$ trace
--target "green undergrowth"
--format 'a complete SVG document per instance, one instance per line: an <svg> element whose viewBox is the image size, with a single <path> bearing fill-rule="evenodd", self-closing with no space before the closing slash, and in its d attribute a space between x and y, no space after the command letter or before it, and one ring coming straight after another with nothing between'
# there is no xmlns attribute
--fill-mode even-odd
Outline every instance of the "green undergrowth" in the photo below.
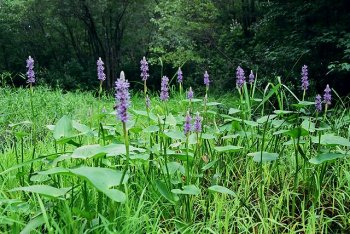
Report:
<svg viewBox="0 0 350 234"><path fill-rule="evenodd" d="M208 97L207 101L198 95L190 102L174 90L168 103L161 102L156 94L151 95L151 109L146 111L143 95L135 92L131 94L130 120L126 125L130 144L129 155L126 150L122 124L116 117L113 96L95 96L91 93L75 92L65 92L35 86L32 94L29 89L0 88L0 233L270 233L345 233L350 231L350 123L349 98L336 100L327 110L320 113L315 112L313 100L302 101L280 84L266 88L254 96L246 86L240 97L237 92L220 97ZM202 118L202 132L182 133L187 110L194 120L197 111ZM128 168L126 162L129 157L130 161Z"/></svg>

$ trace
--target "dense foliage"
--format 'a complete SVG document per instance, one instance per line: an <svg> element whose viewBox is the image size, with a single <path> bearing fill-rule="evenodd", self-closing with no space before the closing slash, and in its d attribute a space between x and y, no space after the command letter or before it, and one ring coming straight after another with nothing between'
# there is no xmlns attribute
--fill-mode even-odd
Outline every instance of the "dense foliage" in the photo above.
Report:
<svg viewBox="0 0 350 234"><path fill-rule="evenodd" d="M199 83L205 69L212 75L216 89L234 89L234 69L239 65L257 71L262 83L273 80L278 76L297 90L295 81L299 78L301 65L306 64L310 67L311 87L320 92L327 82L342 94L348 93L350 64L350 34L349 30L350 20L349 11L345 0L289 1L272 0L268 1L250 0L211 0L199 1L171 0L138 1L124 0L100 0L96 1L86 0L1 0L0 5L0 77L10 83L9 77L13 77L16 85L25 83L18 74L23 72L23 57L33 56L40 68L41 82L67 89L90 89L96 85L96 73L92 66L100 56L106 64L107 87L111 87L122 67L133 82L139 79L138 63L144 54L150 58L153 65L157 64L163 67L163 71L175 74L178 66L183 66L184 76L195 84ZM151 76L158 77L149 83L158 86L161 75L158 68L151 71ZM7 72L11 72L13 76L8 76Z"/></svg>

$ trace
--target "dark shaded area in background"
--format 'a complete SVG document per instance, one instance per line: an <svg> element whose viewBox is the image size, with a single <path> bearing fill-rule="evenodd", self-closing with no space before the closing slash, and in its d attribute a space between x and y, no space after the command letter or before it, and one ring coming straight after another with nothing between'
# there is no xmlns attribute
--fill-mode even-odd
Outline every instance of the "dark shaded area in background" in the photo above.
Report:
<svg viewBox="0 0 350 234"><path fill-rule="evenodd" d="M219 90L233 90L235 85L235 69L240 64L248 74L250 69L258 72L259 81L263 85L270 81L275 82L277 75L295 90L300 92L300 71L303 64L308 64L313 94L322 92L327 82L342 95L350 94L350 9L346 0L285 1L279 0L264 1L252 0L207 0L201 1L171 0L117 0L35 0L31 1L17 0L1 0L0 6L0 76L7 80L6 72L11 72L14 85L22 85L26 82L17 74L25 72L25 60L30 54L36 61L36 69L39 82L69 90L80 89L84 90L97 88L98 83L96 72L96 61L100 56L105 61L107 77L106 87L111 88L121 69L125 71L128 79L137 87L140 80L139 62L145 54L151 63L149 84L155 89L159 87L161 72L160 60L163 64L163 73L171 77L176 73L177 67L183 66L185 85L201 87L204 70L208 70L213 82L213 87Z"/></svg>

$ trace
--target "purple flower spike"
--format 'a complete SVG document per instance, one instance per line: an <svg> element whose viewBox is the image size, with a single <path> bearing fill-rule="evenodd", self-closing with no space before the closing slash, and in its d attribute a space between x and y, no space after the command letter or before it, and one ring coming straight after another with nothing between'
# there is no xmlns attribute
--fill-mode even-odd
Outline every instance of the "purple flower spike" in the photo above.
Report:
<svg viewBox="0 0 350 234"><path fill-rule="evenodd" d="M251 72L249 76L249 84L253 84L255 79L255 77L253 72L251 69Z"/></svg>
<svg viewBox="0 0 350 234"><path fill-rule="evenodd" d="M115 87L116 93L115 95L116 101L117 117L124 123L128 122L129 116L127 110L130 104L130 100L129 87L129 83L125 78L124 72L122 71L120 75L120 77L115 83Z"/></svg>
<svg viewBox="0 0 350 234"><path fill-rule="evenodd" d="M242 88L245 82L245 74L243 69L239 66L238 66L236 70L236 84L238 88Z"/></svg>
<svg viewBox="0 0 350 234"><path fill-rule="evenodd" d="M191 121L192 119L189 112L188 110L185 118L184 130L184 134L187 135L191 130Z"/></svg>
<svg viewBox="0 0 350 234"><path fill-rule="evenodd" d="M151 101L148 95L146 97L146 107L149 109L151 105Z"/></svg>
<svg viewBox="0 0 350 234"><path fill-rule="evenodd" d="M327 85L325 90L324 90L325 92L323 97L324 99L324 103L325 101L326 105L330 105L331 103L331 90L328 84Z"/></svg>
<svg viewBox="0 0 350 234"><path fill-rule="evenodd" d="M202 118L200 116L199 112L197 112L196 115L194 123L194 130L196 133L200 133L202 130Z"/></svg>
<svg viewBox="0 0 350 234"><path fill-rule="evenodd" d="M301 77L302 83L302 85L301 86L304 91L308 89L309 84L308 77L308 68L305 64L302 68L302 73L301 71L302 79Z"/></svg>
<svg viewBox="0 0 350 234"><path fill-rule="evenodd" d="M100 57L97 61L97 72L98 80L103 81L106 79L106 76L104 72L105 68L104 67L104 63Z"/></svg>
<svg viewBox="0 0 350 234"><path fill-rule="evenodd" d="M191 87L190 87L188 92L187 93L187 98L190 100L192 100L194 95Z"/></svg>
<svg viewBox="0 0 350 234"><path fill-rule="evenodd" d="M149 76L148 72L149 70L148 63L145 57L145 55L141 61L140 60L141 67L140 65L141 72L141 76L143 81L146 81L147 80Z"/></svg>
<svg viewBox="0 0 350 234"><path fill-rule="evenodd" d="M317 112L321 112L322 110L322 99L321 95L317 94L315 100L315 107Z"/></svg>
<svg viewBox="0 0 350 234"><path fill-rule="evenodd" d="M207 71L205 71L204 76L204 83L208 89L210 81L209 79L209 75Z"/></svg>
<svg viewBox="0 0 350 234"><path fill-rule="evenodd" d="M35 81L35 74L33 68L34 70L34 61L32 57L30 55L26 61L27 65L26 64L26 68L28 68L28 70L26 74L28 78L27 81L27 83L31 84L35 83L36 79Z"/></svg>
<svg viewBox="0 0 350 234"><path fill-rule="evenodd" d="M179 68L177 74L177 79L178 83L182 83L183 81L183 74L181 70L181 68Z"/></svg>
<svg viewBox="0 0 350 234"><path fill-rule="evenodd" d="M162 78L161 87L160 99L163 101L167 101L169 98L169 89L168 85L169 79L167 76L163 76Z"/></svg>

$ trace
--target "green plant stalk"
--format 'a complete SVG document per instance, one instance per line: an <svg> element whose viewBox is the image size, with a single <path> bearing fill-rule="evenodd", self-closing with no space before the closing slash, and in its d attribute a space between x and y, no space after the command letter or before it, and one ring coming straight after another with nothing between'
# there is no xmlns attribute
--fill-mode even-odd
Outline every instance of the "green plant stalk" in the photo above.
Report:
<svg viewBox="0 0 350 234"><path fill-rule="evenodd" d="M325 110L323 118L324 122L327 116L328 106L328 105L327 103L325 106Z"/></svg>
<svg viewBox="0 0 350 234"><path fill-rule="evenodd" d="M187 162L186 164L187 168L186 173L187 171L186 175L187 173L186 178L187 176L186 180L186 183L187 185L190 184L191 179L190 176L190 172L189 157L189 135L187 132L186 137L186 162Z"/></svg>
<svg viewBox="0 0 350 234"><path fill-rule="evenodd" d="M103 89L102 86L103 82L104 81L100 80L99 89L99 94L98 92L99 96L98 98L99 98L100 101L101 99L101 97Z"/></svg>
<svg viewBox="0 0 350 234"><path fill-rule="evenodd" d="M122 176L120 182L119 186L120 188L123 183L124 179L129 167L129 161L130 157L129 152L129 146L128 131L126 127L126 123L124 122L123 121L123 126L124 140L126 152L126 161Z"/></svg>
<svg viewBox="0 0 350 234"><path fill-rule="evenodd" d="M35 153L36 143L35 137L36 131L35 119L35 115L33 101L33 96L34 92L32 84L30 82L30 100L31 112L32 126L31 137L33 148L32 157L32 161L35 157ZM33 171L33 163L31 163L30 170L30 172L28 176L28 183L30 183L30 176Z"/></svg>
<svg viewBox="0 0 350 234"><path fill-rule="evenodd" d="M179 92L182 99L182 97L183 89L182 84L183 83L179 83Z"/></svg>

